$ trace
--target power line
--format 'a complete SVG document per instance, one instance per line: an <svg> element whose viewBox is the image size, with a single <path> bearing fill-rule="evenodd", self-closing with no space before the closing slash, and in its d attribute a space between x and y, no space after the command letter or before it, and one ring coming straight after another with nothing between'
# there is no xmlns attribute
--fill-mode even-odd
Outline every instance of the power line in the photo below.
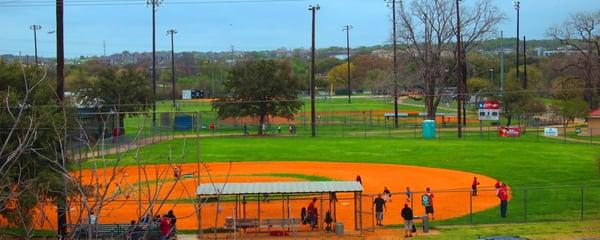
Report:
<svg viewBox="0 0 600 240"><path fill-rule="evenodd" d="M308 0L235 0L213 1L200 1L191 0L187 1L175 1L165 2L165 5L199 5L208 4L212 5L225 4L250 4L273 3L301 2L305 2ZM125 0L123 1L100 0L90 1L79 1L75 0L62 4L65 6L129 6L142 5L145 3L138 1ZM55 2L49 1L28 1L30 2L11 3L13 2L4 3L0 3L0 7L49 7L56 6Z"/></svg>

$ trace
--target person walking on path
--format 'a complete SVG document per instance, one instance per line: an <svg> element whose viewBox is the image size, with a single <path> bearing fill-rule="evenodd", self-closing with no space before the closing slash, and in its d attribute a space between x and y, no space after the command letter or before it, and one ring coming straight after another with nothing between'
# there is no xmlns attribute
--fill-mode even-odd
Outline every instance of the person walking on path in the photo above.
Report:
<svg viewBox="0 0 600 240"><path fill-rule="evenodd" d="M505 183L502 183L501 187L499 190L498 197L500 200L500 215L502 218L506 218L507 213L508 195L508 191L507 187Z"/></svg>
<svg viewBox="0 0 600 240"><path fill-rule="evenodd" d="M378 198L375 198L373 202L372 209L370 210L373 210L373 206L375 209L377 226L382 226L383 215L384 209L387 211L386 204L385 206L385 201L382 197L382 195L380 192L377 197Z"/></svg>
<svg viewBox="0 0 600 240"><path fill-rule="evenodd" d="M434 196L429 187L427 187L426 190L425 194L423 194L421 198L422 202L422 204L425 208L425 211L426 215L432 214L431 215L431 219L434 220L434 213L433 198Z"/></svg>
<svg viewBox="0 0 600 240"><path fill-rule="evenodd" d="M388 202L388 201L391 202L391 191L386 187L388 186L384 187L383 196L385 201Z"/></svg>
<svg viewBox="0 0 600 240"><path fill-rule="evenodd" d="M407 205L409 204L405 204L403 209L401 211L401 215L404 220L405 238L410 237L412 237L412 231L413 221L414 217L412 209Z"/></svg>
<svg viewBox="0 0 600 240"><path fill-rule="evenodd" d="M406 187L406 191L405 193L406 197L406 201L409 202L411 202L412 194L412 193L409 187Z"/></svg>
<svg viewBox="0 0 600 240"><path fill-rule="evenodd" d="M244 136L248 136L249 134L248 133L248 129L247 124L244 124L243 128L243 132Z"/></svg>
<svg viewBox="0 0 600 240"><path fill-rule="evenodd" d="M480 184L477 179L477 177L474 177L471 188L472 188L472 196L477 196L477 188L479 184L480 186Z"/></svg>

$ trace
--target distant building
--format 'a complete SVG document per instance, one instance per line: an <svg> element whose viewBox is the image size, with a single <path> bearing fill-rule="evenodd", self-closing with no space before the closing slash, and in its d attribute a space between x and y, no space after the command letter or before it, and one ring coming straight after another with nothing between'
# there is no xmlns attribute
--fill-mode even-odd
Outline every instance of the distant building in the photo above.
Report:
<svg viewBox="0 0 600 240"><path fill-rule="evenodd" d="M536 51L536 55L539 57L546 57L558 55L571 55L576 54L581 52L568 47L561 48L557 48L556 50L546 50L545 48L541 47L533 49ZM584 52L586 52L585 49Z"/></svg>
<svg viewBox="0 0 600 240"><path fill-rule="evenodd" d="M390 59L393 58L393 52L389 50L385 49L383 49L373 50L372 54L380 58Z"/></svg>
<svg viewBox="0 0 600 240"><path fill-rule="evenodd" d="M588 119L588 130L589 134L593 136L597 136L600 135L600 109L596 109L589 114Z"/></svg>

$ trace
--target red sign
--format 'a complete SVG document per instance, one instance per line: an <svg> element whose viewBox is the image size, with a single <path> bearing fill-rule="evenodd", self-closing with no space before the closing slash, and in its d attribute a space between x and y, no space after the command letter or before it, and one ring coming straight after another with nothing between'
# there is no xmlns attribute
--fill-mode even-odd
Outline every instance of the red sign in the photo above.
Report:
<svg viewBox="0 0 600 240"><path fill-rule="evenodd" d="M519 127L500 127L499 130L499 136L504 137L520 137L521 135L521 128Z"/></svg>
<svg viewBox="0 0 600 240"><path fill-rule="evenodd" d="M481 107L479 108L486 109L500 109L500 102L496 101L486 101L482 104L484 105Z"/></svg>

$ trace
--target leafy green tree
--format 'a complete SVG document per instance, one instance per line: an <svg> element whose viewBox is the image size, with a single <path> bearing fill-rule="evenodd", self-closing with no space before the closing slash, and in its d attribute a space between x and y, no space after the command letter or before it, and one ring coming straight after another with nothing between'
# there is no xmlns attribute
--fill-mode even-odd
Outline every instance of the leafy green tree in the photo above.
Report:
<svg viewBox="0 0 600 240"><path fill-rule="evenodd" d="M589 105L584 99L584 91L585 81L579 78L566 76L558 77L552 82L552 96L554 100L552 107L554 114L559 116L564 127L565 134L569 123L576 118L585 118L589 111Z"/></svg>
<svg viewBox="0 0 600 240"><path fill-rule="evenodd" d="M347 63L343 63L339 65L330 70L327 74L327 79L329 87L329 96L333 95L334 91L334 88L340 86L346 86L343 84L347 84L348 74L348 65ZM349 67L351 75L355 72L355 68L354 64L351 63Z"/></svg>
<svg viewBox="0 0 600 240"><path fill-rule="evenodd" d="M227 95L214 101L212 105L213 109L217 110L219 119L224 119L230 117L243 117L250 116L259 118L259 125L258 129L259 135L263 134L262 126L268 116L284 117L291 120L302 105L302 102L298 100L297 96L300 86L298 78L294 76L291 64L287 61L263 60L248 60L235 65L231 71L230 77L224 82L225 90Z"/></svg>
<svg viewBox="0 0 600 240"><path fill-rule="evenodd" d="M2 104L0 111L0 138L2 142L0 149L0 215L8 221L11 227L17 226L25 230L25 237L29 237L33 224L34 209L40 201L53 200L61 193L65 182L61 174L64 170L57 170L63 160L69 160L63 158L65 151L59 143L65 138L64 134L73 115L58 105L53 87L56 82L49 80L43 70L28 66L23 66L19 63L7 64L0 60L0 97Z"/></svg>
<svg viewBox="0 0 600 240"><path fill-rule="evenodd" d="M511 125L513 118L519 118L526 120L545 111L545 105L539 100L535 98L536 96L534 91L525 91L522 87L521 81L518 81L515 76L516 74L515 69L512 69L507 75L506 81L504 87L504 92L500 99L502 103L502 114L507 120L507 125ZM532 83L536 83L534 80Z"/></svg>
<svg viewBox="0 0 600 240"><path fill-rule="evenodd" d="M79 101L90 107L101 107L105 110L111 110L115 112L119 121L119 126L123 127L123 119L125 115L123 112L131 113L142 112L148 109L153 100L151 88L147 77L144 73L128 68L117 69L107 68L101 72L94 78L90 81L80 83L76 91L76 96Z"/></svg>

